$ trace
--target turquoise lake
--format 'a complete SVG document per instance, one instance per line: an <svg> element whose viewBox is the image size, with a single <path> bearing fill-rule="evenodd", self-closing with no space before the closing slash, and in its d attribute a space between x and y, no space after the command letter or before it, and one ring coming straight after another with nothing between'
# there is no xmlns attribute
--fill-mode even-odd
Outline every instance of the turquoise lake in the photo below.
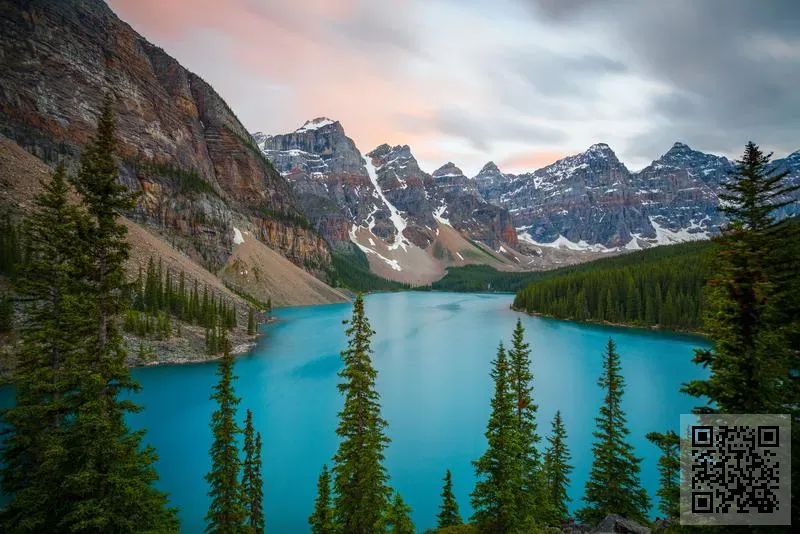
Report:
<svg viewBox="0 0 800 534"><path fill-rule="evenodd" d="M708 345L702 338L632 329L584 325L527 316L509 310L513 295L404 292L366 296L366 311L375 332L373 362L378 371L377 386L391 441L385 456L391 484L413 508L413 518L419 532L434 527L445 468L451 468L462 517L470 517L469 495L475 480L471 463L485 451L484 433L493 386L489 374L499 340L508 345L516 319L521 318L533 351L534 397L539 406L539 433L547 435L556 409L561 409L575 466L570 493L573 508L578 507L591 463L592 430L603 393L596 383L601 370L603 347L610 336L616 341L626 383L624 404L633 443L643 460L641 478L656 503L658 449L643 438L648 431L677 430L680 415L699 403L678 391L683 382L706 374L691 362L694 348ZM277 309L278 322L262 327L265 334L252 354L238 358L236 368L241 420L249 407L263 439L266 521L270 533L308 533L307 517L312 512L317 477L324 462L329 464L338 444L335 429L342 399L336 387L341 363L339 352L347 345L342 321L351 315L351 304ZM133 372L144 388L135 398L146 409L130 418L132 426L147 428L146 442L156 447L159 457L160 487L169 493L172 505L179 507L183 533L203 533L207 500L204 474L208 471L211 436L208 424L214 406L208 397L216 380L214 363L137 369Z"/></svg>

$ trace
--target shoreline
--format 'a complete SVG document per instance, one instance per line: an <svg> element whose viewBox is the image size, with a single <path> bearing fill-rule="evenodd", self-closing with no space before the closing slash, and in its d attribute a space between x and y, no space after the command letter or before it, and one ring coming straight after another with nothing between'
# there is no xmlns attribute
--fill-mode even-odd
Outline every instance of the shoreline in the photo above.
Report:
<svg viewBox="0 0 800 534"><path fill-rule="evenodd" d="M210 355L204 352L188 350L183 349L179 355L170 351L162 358L147 362L143 362L137 361L129 365L129 368L134 369L157 367L173 365L177 366L182 365L203 364L213 362L222 358L223 354L218 354ZM247 355L258 346L259 340L264 336L264 332L259 331L247 341L232 342L231 355L235 357ZM259 326L272 324L280 321L274 316L270 316L267 321L259 324ZM185 356L188 352L191 356ZM130 347L129 353L133 350Z"/></svg>
<svg viewBox="0 0 800 534"><path fill-rule="evenodd" d="M579 320L575 319L558 317L548 314L537 312L529 312L523 309L516 308L512 305L510 309L516 312L525 314L531 316L563 321L578 324L602 326L622 327L623 328L643 330L651 332L656 332L678 334L689 335L703 338L710 341L710 334L700 331L675 329L663 327L658 325L638 325L627 323L622 323L600 320Z"/></svg>

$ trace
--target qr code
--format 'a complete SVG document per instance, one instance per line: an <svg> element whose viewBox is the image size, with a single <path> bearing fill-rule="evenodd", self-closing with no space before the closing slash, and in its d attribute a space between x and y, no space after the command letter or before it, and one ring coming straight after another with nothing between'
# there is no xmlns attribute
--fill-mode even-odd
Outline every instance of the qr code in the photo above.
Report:
<svg viewBox="0 0 800 534"><path fill-rule="evenodd" d="M790 441L790 419L788 415L758 414L715 414L711 415L681 415L681 525L790 525L791 460Z"/></svg>

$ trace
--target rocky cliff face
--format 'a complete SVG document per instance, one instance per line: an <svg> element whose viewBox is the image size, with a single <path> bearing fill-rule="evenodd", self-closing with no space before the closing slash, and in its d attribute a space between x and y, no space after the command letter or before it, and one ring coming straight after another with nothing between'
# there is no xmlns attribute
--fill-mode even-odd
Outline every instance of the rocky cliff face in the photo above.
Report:
<svg viewBox="0 0 800 534"><path fill-rule="evenodd" d="M726 158L699 152L678 141L660 158L637 173L632 173L621 163L607 144L596 144L583 153L567 157L539 170L514 176L502 174L493 164L488 164L475 178L481 193L495 204L509 208L521 239L535 244L554 243L575 249L608 250L620 247L634 249L646 246L706 238L719 232L726 219L717 210L722 185L734 169L734 164ZM796 152L787 158L775 161L772 168L789 170L789 183L800 183L800 153ZM797 212L797 203L783 208L781 215Z"/></svg>
<svg viewBox="0 0 800 534"><path fill-rule="evenodd" d="M502 173L495 163L491 161L484 166L474 178L478 190L483 197L488 201L494 203L498 202L500 193L509 182L516 178L514 175Z"/></svg>
<svg viewBox="0 0 800 534"><path fill-rule="evenodd" d="M279 135L266 135L259 133L253 135L263 153L293 187L301 210L335 249L348 250L350 224L355 221L372 223L375 234L388 239L394 238L395 228L391 222L389 209L381 200L365 166L365 161L352 140L346 136L340 123L326 118L319 118L307 122L295 132Z"/></svg>
<svg viewBox="0 0 800 534"><path fill-rule="evenodd" d="M351 240L349 229L354 225L363 227L391 245L406 240L424 250L435 240L437 219L449 216L452 226L495 249L502 243L516 245L516 237L510 217L506 209L489 204L480 196L475 181L468 178L454 164L449 163L431 175L421 170L409 147L381 145L363 157L352 140L348 138L339 122L324 117L308 121L296 131L279 135L268 135L258 132L251 135L265 155L292 185L303 211L335 248L344 250Z"/></svg>
<svg viewBox="0 0 800 534"><path fill-rule="evenodd" d="M227 104L209 85L122 22L101 0L10 0L3 3L0 32L3 67L0 72L0 132L48 162L64 158L73 164L94 129L104 95L110 94L117 117L122 182L144 194L132 217L155 228L212 270L222 265L230 252L234 224L248 228L295 263L320 273L331 262L326 242L304 224L289 184L267 161Z"/></svg>

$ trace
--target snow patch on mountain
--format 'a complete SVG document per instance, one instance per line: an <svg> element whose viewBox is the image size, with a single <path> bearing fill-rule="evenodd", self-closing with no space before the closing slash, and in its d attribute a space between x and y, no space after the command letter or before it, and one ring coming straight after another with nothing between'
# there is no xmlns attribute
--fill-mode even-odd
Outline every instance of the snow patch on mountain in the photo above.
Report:
<svg viewBox="0 0 800 534"><path fill-rule="evenodd" d="M709 239L710 235L707 231L703 230L701 226L705 219L698 222L692 220L689 228L682 228L676 232L662 226L656 221L654 216L650 216L649 220L655 231L656 235L654 242L659 245L705 240ZM699 230L692 232L690 230Z"/></svg>
<svg viewBox="0 0 800 534"><path fill-rule="evenodd" d="M442 204L432 213L435 220L440 223L445 225L452 226L448 218L443 217L443 214L447 211L448 207L444 201L442 201Z"/></svg>
<svg viewBox="0 0 800 534"><path fill-rule="evenodd" d="M238 245L244 243L244 239L242 233L239 229L234 227L233 229L234 231L233 244Z"/></svg>
<svg viewBox="0 0 800 534"><path fill-rule="evenodd" d="M591 244L582 239L576 243L572 241L560 234L554 241L547 243L536 241L528 232L519 232L518 239L529 244L540 247L564 249L585 252L596 252L603 253L614 252L618 250L617 248L608 248L600 244Z"/></svg>
<svg viewBox="0 0 800 534"><path fill-rule="evenodd" d="M322 118L318 118L306 121L303 125L294 132L297 133L302 133L315 130L323 127L329 125L334 124L335 121L324 117L320 117Z"/></svg>
<svg viewBox="0 0 800 534"><path fill-rule="evenodd" d="M411 243L404 237L403 232L407 226L407 223L398 210L389 201L385 196L378 181L376 169L373 164L371 158L367 156L362 156L369 178L373 185L378 196L386 206L390 213L390 218L397 232L393 243L389 247L390 250L394 250L400 247L405 251Z"/></svg>
<svg viewBox="0 0 800 534"><path fill-rule="evenodd" d="M402 271L402 268L397 260L388 258L376 251L360 243L356 235L358 225L353 224L349 230L350 240L366 254L371 254L376 256L390 266L394 271ZM374 241L370 238L370 243L374 245Z"/></svg>

